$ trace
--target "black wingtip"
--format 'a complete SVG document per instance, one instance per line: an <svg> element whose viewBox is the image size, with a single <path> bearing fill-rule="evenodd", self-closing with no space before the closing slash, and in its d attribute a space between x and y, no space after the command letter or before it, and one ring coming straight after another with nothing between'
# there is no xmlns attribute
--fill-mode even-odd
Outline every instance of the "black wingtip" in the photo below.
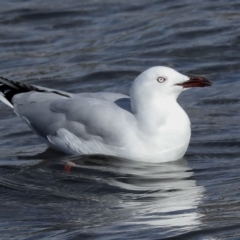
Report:
<svg viewBox="0 0 240 240"><path fill-rule="evenodd" d="M36 87L36 86L10 80L4 77L0 76L0 92L2 92L2 95L11 103L12 103L12 99L14 96L15 95L21 93L33 91L38 92L42 92L51 93L49 92L56 94L69 98L70 97L66 94L53 90L53 91L42 88L43 89Z"/></svg>

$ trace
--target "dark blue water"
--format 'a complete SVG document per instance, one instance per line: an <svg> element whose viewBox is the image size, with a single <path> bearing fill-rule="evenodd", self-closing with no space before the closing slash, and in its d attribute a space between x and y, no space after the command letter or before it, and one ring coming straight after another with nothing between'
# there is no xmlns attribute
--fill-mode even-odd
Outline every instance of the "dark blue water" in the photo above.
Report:
<svg viewBox="0 0 240 240"><path fill-rule="evenodd" d="M130 239L134 240L177 239L207 240L228 239L240 239L240 132L239 128L240 108L240 62L239 58L240 46L240 1L192 1L188 0L112 1L103 0L81 1L68 0L62 1L31 0L19 1L10 0L0 2L0 75L14 80L72 92L101 91L112 91L128 93L132 80L142 71L152 66L161 65L170 66L183 73L204 75L214 83L211 88L190 90L183 93L179 101L190 117L192 124L192 136L191 143L184 159L173 162L161 164L139 163L116 158L99 156L67 157L50 150L29 129L6 105L0 103L0 239L33 240L41 239L56 240L100 239L105 240ZM75 165L68 172L64 165L71 160Z"/></svg>

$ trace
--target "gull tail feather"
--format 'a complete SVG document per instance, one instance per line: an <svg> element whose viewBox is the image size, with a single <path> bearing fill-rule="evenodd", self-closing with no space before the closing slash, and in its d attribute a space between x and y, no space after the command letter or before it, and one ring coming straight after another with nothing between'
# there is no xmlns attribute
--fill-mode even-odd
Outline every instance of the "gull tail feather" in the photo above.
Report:
<svg viewBox="0 0 240 240"><path fill-rule="evenodd" d="M0 101L1 101L9 106L13 108L13 100L12 102L13 97L17 94L33 91L37 92L50 93L56 94L61 96L69 98L70 96L66 93L60 91L56 91L56 90L38 87L20 82L10 80L6 78L0 77Z"/></svg>
<svg viewBox="0 0 240 240"><path fill-rule="evenodd" d="M10 107L13 108L13 107L12 103L7 100L2 92L0 92L0 101L1 101Z"/></svg>
<svg viewBox="0 0 240 240"><path fill-rule="evenodd" d="M2 77L0 77L0 101L1 101L6 104L12 108L13 108L13 105L12 98L17 94L32 91L40 91L34 86L18 82L12 81Z"/></svg>

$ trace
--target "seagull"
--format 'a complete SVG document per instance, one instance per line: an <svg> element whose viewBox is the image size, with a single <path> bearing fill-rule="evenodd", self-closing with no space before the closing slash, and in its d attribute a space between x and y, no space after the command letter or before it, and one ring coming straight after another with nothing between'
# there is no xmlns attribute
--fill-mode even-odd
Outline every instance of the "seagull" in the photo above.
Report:
<svg viewBox="0 0 240 240"><path fill-rule="evenodd" d="M213 85L210 81L203 77L195 76L187 76L180 73L171 68L163 66L157 66L148 69L140 74L132 83L129 96L119 93L106 92L86 93L81 93L75 94L9 80L0 76L0 100L12 108L14 112L28 124L30 128L52 148L66 154L75 155L96 154L116 156L139 161L159 163L177 160L183 157L189 144L191 133L190 121L186 113L177 102L178 95L185 90L195 87L205 87Z"/></svg>

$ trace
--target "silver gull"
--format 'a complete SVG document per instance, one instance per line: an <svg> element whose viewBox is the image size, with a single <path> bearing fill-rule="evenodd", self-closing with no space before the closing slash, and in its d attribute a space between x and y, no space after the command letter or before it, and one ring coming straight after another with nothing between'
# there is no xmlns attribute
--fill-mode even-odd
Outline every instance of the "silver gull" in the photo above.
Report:
<svg viewBox="0 0 240 240"><path fill-rule="evenodd" d="M133 82L130 91L130 96L118 93L103 92L93 93L83 93L75 94L26 84L9 80L5 78L0 78L0 100L9 106L13 108L14 112L24 120L36 134L42 138L50 147L67 154L97 154L112 155L139 161L154 162L165 162L180 159L185 153L189 144L191 133L190 122L188 116L177 102L178 95L185 90L194 87L202 87L211 86L211 82L203 77L190 77L182 74L168 67L158 66L149 69L140 74Z"/></svg>

